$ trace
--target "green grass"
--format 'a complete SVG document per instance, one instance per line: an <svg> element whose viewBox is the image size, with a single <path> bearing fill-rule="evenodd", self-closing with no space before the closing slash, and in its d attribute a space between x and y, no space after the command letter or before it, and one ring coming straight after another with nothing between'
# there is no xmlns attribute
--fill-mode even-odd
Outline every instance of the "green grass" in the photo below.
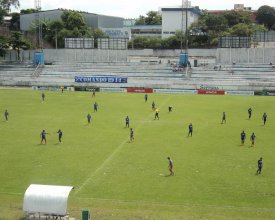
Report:
<svg viewBox="0 0 275 220"><path fill-rule="evenodd" d="M22 219L24 215L22 208L24 192L30 184L71 185L76 188L70 194L68 209L71 216L80 219L82 208L90 210L94 219L241 219L275 219L275 162L274 157L275 149L273 136L275 132L275 97L223 96L149 94L149 101L144 103L144 94L108 93L97 93L95 98L91 98L91 93L79 92L46 92L46 102L41 102L41 92L34 91L0 90L0 109L2 116L0 123L0 219L7 220ZM130 125L135 130L135 142L129 143L129 129L124 127L126 114L130 116ZM150 109L153 99L160 110L160 120L154 120L154 112ZM175 176L169 177L167 155L174 161ZM259 157L263 157L264 165L262 175L255 176ZM40 145L40 132L44 129L49 133L46 145ZM240 146L240 134L243 129L247 133L246 145ZM256 135L256 143L254 147L250 146L249 137L253 131ZM187 137L188 125L191 121L194 128L193 137ZM63 130L63 142L58 144L57 129ZM227 115L227 124L220 125L223 110ZM4 121L4 109L9 110L10 116L8 123ZM261 118L265 111L269 117L264 127ZM99 109L97 113L93 113L93 102L98 101ZM88 127L86 116L90 112L92 116L92 124ZM253 108L252 119L248 120L247 108ZM173 105L173 112L168 113L168 105Z"/></svg>

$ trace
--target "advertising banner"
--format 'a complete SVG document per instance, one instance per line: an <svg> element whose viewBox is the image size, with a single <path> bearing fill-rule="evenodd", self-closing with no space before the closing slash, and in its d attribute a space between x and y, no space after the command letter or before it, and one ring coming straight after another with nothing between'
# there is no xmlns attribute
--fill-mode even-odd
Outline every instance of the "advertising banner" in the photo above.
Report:
<svg viewBox="0 0 275 220"><path fill-rule="evenodd" d="M226 91L226 93L225 91L226 95L247 95L254 96L254 91Z"/></svg>
<svg viewBox="0 0 275 220"><path fill-rule="evenodd" d="M154 89L153 92L156 93L171 94L197 94L197 90L189 90L173 89Z"/></svg>
<svg viewBox="0 0 275 220"><path fill-rule="evenodd" d="M153 93L153 89L149 88L127 88L127 92L130 93Z"/></svg>
<svg viewBox="0 0 275 220"><path fill-rule="evenodd" d="M225 91L221 90L198 90L198 94L202 94L217 95L225 95Z"/></svg>
<svg viewBox="0 0 275 220"><path fill-rule="evenodd" d="M118 77L108 76L75 76L75 82L78 83L127 83L127 78Z"/></svg>

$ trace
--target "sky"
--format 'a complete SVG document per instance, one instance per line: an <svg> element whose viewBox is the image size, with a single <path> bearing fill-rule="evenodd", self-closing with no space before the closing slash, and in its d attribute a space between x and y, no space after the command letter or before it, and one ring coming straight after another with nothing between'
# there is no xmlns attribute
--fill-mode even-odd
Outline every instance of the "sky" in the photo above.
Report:
<svg viewBox="0 0 275 220"><path fill-rule="evenodd" d="M152 10L155 11L159 10L161 7L174 6L178 6L182 5L182 0L41 0L41 4L42 10L50 10L60 8L76 10L99 14L122 17L125 18L137 18L141 15L146 15L146 13ZM199 6L200 9L217 10L229 10L234 8L234 4L244 4L245 7L252 7L253 10L257 10L260 6L264 5L268 5L275 8L275 1L273 0L252 1L250 0L209 0L192 0L191 3L192 6ZM34 8L34 0L19 0L20 4L20 9Z"/></svg>

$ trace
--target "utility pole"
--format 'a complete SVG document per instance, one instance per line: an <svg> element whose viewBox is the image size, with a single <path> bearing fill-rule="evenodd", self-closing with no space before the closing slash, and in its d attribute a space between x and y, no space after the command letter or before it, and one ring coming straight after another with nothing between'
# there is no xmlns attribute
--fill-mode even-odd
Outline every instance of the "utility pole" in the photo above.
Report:
<svg viewBox="0 0 275 220"><path fill-rule="evenodd" d="M42 32L42 27L40 15L41 9L41 0L34 0L34 4L36 11L35 17L36 31L37 47L41 50L43 49Z"/></svg>

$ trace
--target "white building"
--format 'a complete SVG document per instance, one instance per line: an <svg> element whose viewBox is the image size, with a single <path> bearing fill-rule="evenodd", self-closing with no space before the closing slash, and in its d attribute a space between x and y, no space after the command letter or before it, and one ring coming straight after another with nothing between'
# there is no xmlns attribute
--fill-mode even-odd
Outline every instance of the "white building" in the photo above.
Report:
<svg viewBox="0 0 275 220"><path fill-rule="evenodd" d="M187 28L189 28L192 23L198 20L199 16L201 15L201 11L196 8L189 5L187 6L189 7L184 7L180 6L176 7L169 7L161 8L162 20L162 38L167 38L174 35L177 31L181 31L185 32L186 28L186 11L187 13Z"/></svg>

